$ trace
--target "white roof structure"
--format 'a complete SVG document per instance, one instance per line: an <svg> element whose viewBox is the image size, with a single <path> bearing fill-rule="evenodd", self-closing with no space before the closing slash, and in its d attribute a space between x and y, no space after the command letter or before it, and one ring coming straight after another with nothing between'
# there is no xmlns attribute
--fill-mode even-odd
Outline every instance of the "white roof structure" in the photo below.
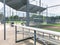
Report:
<svg viewBox="0 0 60 45"><path fill-rule="evenodd" d="M26 10L27 0L6 0L6 4L12 8L16 10L26 12ZM38 11L42 12L43 11L47 8L45 8L35 5L29 4L29 12L34 13L36 13ZM3 2L3 0L0 0L0 2Z"/></svg>

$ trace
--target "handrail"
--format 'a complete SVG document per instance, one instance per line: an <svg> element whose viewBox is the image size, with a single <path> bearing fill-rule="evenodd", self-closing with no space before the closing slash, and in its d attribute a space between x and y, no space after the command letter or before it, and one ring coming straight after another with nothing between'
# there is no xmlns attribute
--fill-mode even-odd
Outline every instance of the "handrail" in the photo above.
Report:
<svg viewBox="0 0 60 45"><path fill-rule="evenodd" d="M19 25L13 25L15 26L19 26L19 27L28 29L37 31L41 32L52 35L57 36L59 36L60 38L60 32L50 31L51 30L42 29L31 27Z"/></svg>

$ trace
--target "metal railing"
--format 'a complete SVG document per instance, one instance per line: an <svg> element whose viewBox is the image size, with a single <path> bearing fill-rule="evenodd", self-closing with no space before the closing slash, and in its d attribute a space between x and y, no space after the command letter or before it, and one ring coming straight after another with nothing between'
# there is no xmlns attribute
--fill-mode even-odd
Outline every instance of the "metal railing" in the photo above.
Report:
<svg viewBox="0 0 60 45"><path fill-rule="evenodd" d="M40 40L40 41L43 41L44 43L47 42L46 45L47 43L51 43L55 45L59 45L60 44L60 32L54 32L55 31L45 30L45 29L33 28L33 27L28 27L28 26L14 25L15 26L15 41L17 41L17 35L18 33L23 32L23 37L24 37L24 34L26 35L27 33L28 37L33 37L34 38L34 45L36 45L36 40ZM26 31L26 30L28 30ZM20 28L20 29L19 28ZM22 29L21 28L22 28ZM19 31L18 31L19 30ZM28 38L29 39L29 38Z"/></svg>

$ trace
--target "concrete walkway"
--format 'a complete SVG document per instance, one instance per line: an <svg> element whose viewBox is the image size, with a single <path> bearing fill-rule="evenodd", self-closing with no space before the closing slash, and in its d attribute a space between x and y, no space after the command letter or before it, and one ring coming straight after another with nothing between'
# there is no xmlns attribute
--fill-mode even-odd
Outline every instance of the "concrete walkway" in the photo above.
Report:
<svg viewBox="0 0 60 45"><path fill-rule="evenodd" d="M6 32L7 36L5 41L3 37L4 37L3 34L4 36L3 26L4 25L0 24L0 45L35 45L33 43L35 42L32 40L27 40L22 42L16 43L15 42L15 37L14 39L15 35L15 33L14 35L15 31L14 27L11 27L11 26L7 24L6 28L7 32L6 30L7 34ZM37 42L37 45L41 45L41 44ZM19 38L23 36L21 34Z"/></svg>

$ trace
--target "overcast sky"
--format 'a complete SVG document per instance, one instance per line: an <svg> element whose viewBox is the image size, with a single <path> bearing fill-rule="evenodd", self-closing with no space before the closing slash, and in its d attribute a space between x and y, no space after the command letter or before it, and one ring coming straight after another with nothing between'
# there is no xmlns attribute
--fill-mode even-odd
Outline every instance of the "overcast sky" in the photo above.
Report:
<svg viewBox="0 0 60 45"><path fill-rule="evenodd" d="M49 6L58 5L60 5L60 0L42 0L42 3ZM60 14L60 6L57 7L49 8L49 12L57 14Z"/></svg>
<svg viewBox="0 0 60 45"><path fill-rule="evenodd" d="M41 4L43 7L46 7L48 5L48 8L49 6L58 5L60 4L60 0L41 0ZM60 15L60 6L51 8L48 9L48 13L53 13L58 15ZM31 2L32 4L38 5L39 3L38 2L39 0ZM0 10L3 7L3 4L0 2ZM23 12L22 13L21 12L17 14L21 14L22 16ZM7 10L8 12L7 13L11 10ZM10 8L7 6L8 9ZM14 10L15 13L16 11ZM32 1L32 0L31 0ZM10 13L9 13L10 14ZM15 14L16 14L16 13Z"/></svg>

